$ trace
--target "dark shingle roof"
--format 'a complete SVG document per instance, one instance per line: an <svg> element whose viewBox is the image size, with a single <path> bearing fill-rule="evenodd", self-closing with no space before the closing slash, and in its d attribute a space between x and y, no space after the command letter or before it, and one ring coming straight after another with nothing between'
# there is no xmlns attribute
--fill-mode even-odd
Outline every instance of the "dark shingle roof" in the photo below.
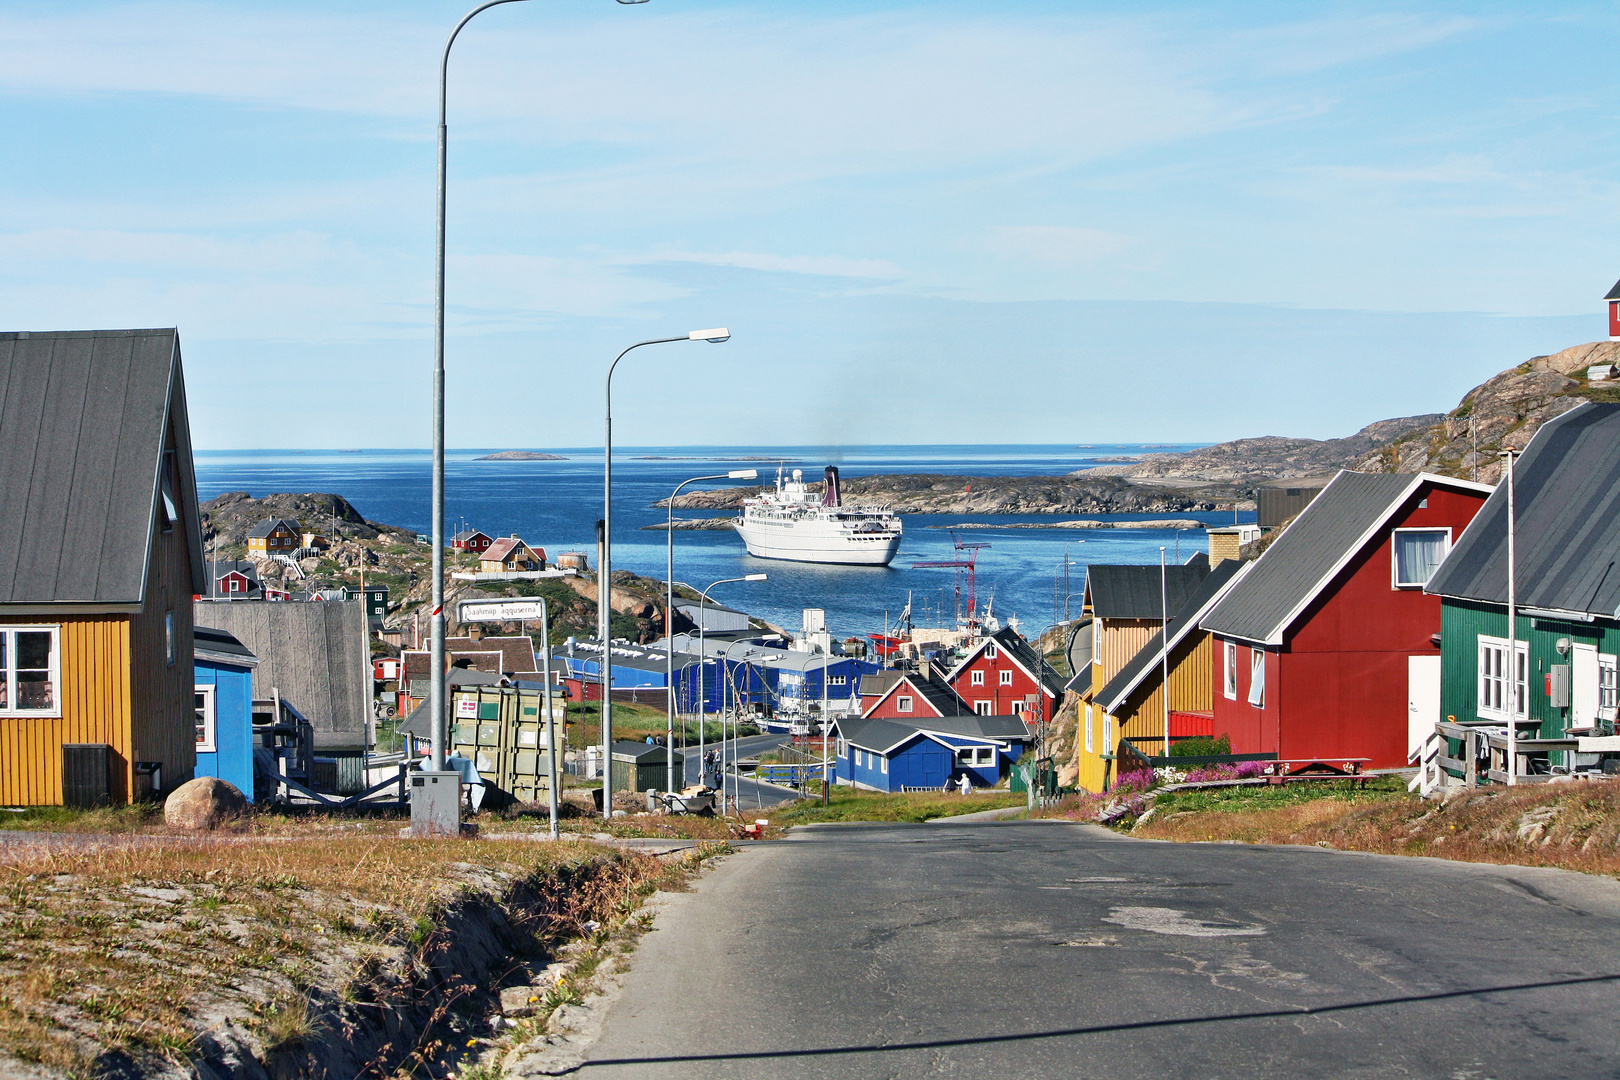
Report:
<svg viewBox="0 0 1620 1080"><path fill-rule="evenodd" d="M1087 568L1086 592L1090 595L1093 616L1105 619L1136 619L1157 620L1162 617L1160 567L1156 565L1094 565ZM1172 565L1165 568L1165 584L1169 612L1177 611L1198 587L1210 570L1206 559L1184 565Z"/></svg>
<svg viewBox="0 0 1620 1080"><path fill-rule="evenodd" d="M177 478L173 497L189 550L193 593L206 588L196 490L177 331L171 329L0 334L0 522L0 603L75 603L134 604L143 602L150 546L162 500L160 474L166 438L173 437Z"/></svg>
<svg viewBox="0 0 1620 1080"><path fill-rule="evenodd" d="M1029 730L1021 718L1014 716L983 716L969 714L944 718L925 718L914 721L891 719L843 717L833 722L845 740L867 749L883 752L923 731L968 738L1001 741L1024 741L1030 738Z"/></svg>
<svg viewBox="0 0 1620 1080"><path fill-rule="evenodd" d="M1615 284L1604 298L1606 300L1613 300L1620 299L1620 280Z"/></svg>
<svg viewBox="0 0 1620 1080"><path fill-rule="evenodd" d="M232 635L221 630L200 626L194 626L194 654L196 658L244 666L255 666L259 659Z"/></svg>
<svg viewBox="0 0 1620 1080"><path fill-rule="evenodd" d="M1341 472L1276 539L1240 582L1202 619L1202 627L1222 635L1265 644L1280 644L1292 621L1368 541L1384 522L1427 485L1446 486L1459 490L1488 491L1484 486L1426 474L1368 474Z"/></svg>
<svg viewBox="0 0 1620 1080"><path fill-rule="evenodd" d="M267 538L279 525L296 534L300 533L299 525L282 518L268 518L260 521L253 526L247 534L247 538Z"/></svg>
<svg viewBox="0 0 1620 1080"><path fill-rule="evenodd" d="M1197 636L1188 634L1189 629L1195 628L1199 619L1220 597L1241 571L1252 564L1236 560L1224 560L1210 572L1198 589L1170 619L1168 626L1173 658L1183 642L1196 642ZM1155 687L1159 671L1165 630L1160 628L1094 697L1110 713L1116 711L1119 702L1142 683Z"/></svg>
<svg viewBox="0 0 1620 1080"><path fill-rule="evenodd" d="M972 709L960 695L944 680L925 676L918 672L903 672L900 679L895 680L895 686L903 681L916 695L929 702L941 715L946 717L974 713ZM905 688L893 691L897 695L905 693Z"/></svg>
<svg viewBox="0 0 1620 1080"><path fill-rule="evenodd" d="M1620 441L1620 405L1586 403L1541 426L1515 466L1516 598L1518 605L1620 618ZM1443 595L1506 604L1506 486L1501 484L1463 533L1424 591Z"/></svg>
<svg viewBox="0 0 1620 1080"><path fill-rule="evenodd" d="M993 635L996 641L1026 669L1034 674L1049 692L1055 696L1062 695L1065 680L1038 653L1034 647L1015 630L1010 627L1004 627Z"/></svg>

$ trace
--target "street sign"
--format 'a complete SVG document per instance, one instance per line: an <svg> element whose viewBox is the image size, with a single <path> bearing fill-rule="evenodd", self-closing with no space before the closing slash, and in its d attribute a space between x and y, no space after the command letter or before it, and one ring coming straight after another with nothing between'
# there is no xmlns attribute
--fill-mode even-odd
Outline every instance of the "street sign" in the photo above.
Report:
<svg viewBox="0 0 1620 1080"><path fill-rule="evenodd" d="M496 622L529 620L538 621L542 615L542 605L539 601L507 600L503 601L463 601L459 607L459 622Z"/></svg>

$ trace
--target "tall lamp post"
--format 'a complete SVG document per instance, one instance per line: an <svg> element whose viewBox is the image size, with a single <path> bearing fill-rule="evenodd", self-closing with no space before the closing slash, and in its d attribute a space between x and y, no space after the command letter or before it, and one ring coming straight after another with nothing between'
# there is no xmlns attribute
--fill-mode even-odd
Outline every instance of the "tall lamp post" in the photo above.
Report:
<svg viewBox="0 0 1620 1080"><path fill-rule="evenodd" d="M730 339L729 329L721 328L691 331L688 335L642 341L625 348L609 366L605 380L605 432L603 530L598 575L598 618L602 657L600 667L602 679L601 723L604 760L603 816L611 817L612 778L611 773L611 634L610 630L611 606L611 478L612 444L611 393L612 378L618 364L629 352L644 346L665 343L692 341L724 342Z"/></svg>
<svg viewBox="0 0 1620 1080"><path fill-rule="evenodd" d="M720 474L689 479L678 484L672 492L667 506L668 514L666 537L667 542L666 601L667 705L667 730L666 741L667 791L676 791L673 759L674 723L676 708L676 700L672 617L673 611L673 505L676 497L685 486L693 483L726 479L735 480L754 480L758 477L757 469L742 469Z"/></svg>
<svg viewBox="0 0 1620 1080"><path fill-rule="evenodd" d="M438 103L435 274L435 319L432 422L432 592L430 622L430 745L430 766L433 771L444 770L446 737L445 712L446 707L444 648L445 627L444 606L444 539L445 511L444 488L444 367L446 247L447 99L448 65L451 49L462 29L473 17L490 8L520 0L486 0L463 17L449 34L441 60ZM620 4L635 5L647 0L618 0Z"/></svg>
<svg viewBox="0 0 1620 1080"><path fill-rule="evenodd" d="M769 575L763 573L756 573L728 579L722 579L714 582L700 592L699 625L699 761L703 759L707 700L705 668L707 663L705 647L705 627L703 619L703 612L707 602L709 592L715 587L726 583L766 581ZM722 656L721 677L725 679L725 662ZM722 680L722 707L724 699L724 684ZM722 733L724 720L722 711ZM722 734L722 748L724 743Z"/></svg>

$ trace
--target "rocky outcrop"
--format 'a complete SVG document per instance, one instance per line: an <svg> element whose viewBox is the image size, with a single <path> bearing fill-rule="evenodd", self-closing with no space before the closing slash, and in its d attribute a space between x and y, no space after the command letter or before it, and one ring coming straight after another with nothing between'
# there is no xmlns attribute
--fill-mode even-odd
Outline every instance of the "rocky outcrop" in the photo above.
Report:
<svg viewBox="0 0 1620 1080"><path fill-rule="evenodd" d="M670 529L677 531L726 531L734 528L737 519L730 517L690 519L675 518L672 523L660 522L640 527L643 531L666 531Z"/></svg>
<svg viewBox="0 0 1620 1080"><path fill-rule="evenodd" d="M566 457L554 454L521 450L510 450L483 456L473 459L477 461L557 461L568 460Z"/></svg>
<svg viewBox="0 0 1620 1080"><path fill-rule="evenodd" d="M210 545L216 538L223 547L245 545L248 531L265 518L283 518L303 525L326 536L332 533L334 522L339 537L373 540L383 538L399 543L408 543L415 539L402 530L367 520L342 496L330 493L282 493L256 498L243 491L225 493L200 505L203 537Z"/></svg>
<svg viewBox="0 0 1620 1080"><path fill-rule="evenodd" d="M1225 485L1206 486L1195 490L1166 485L1144 485L1088 471L1073 475L1053 477L972 477L931 474L882 475L844 478L841 485L844 505L863 507L886 506L900 514L934 513L989 514L1164 513L1225 509L1246 495L1242 489ZM682 494L675 501L676 508L731 509L765 488L723 489ZM819 492L823 484L816 482L809 489Z"/></svg>

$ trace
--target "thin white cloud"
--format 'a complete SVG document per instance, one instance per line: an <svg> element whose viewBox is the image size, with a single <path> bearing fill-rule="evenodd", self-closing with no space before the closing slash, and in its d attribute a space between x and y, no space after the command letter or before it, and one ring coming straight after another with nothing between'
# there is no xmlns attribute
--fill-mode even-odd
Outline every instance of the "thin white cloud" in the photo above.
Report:
<svg viewBox="0 0 1620 1080"><path fill-rule="evenodd" d="M1026 260L1055 265L1094 263L1125 251L1131 245L1131 237L1118 233L1082 227L1040 225L1036 226L1004 226L993 229L986 238L985 245L991 252L1004 259Z"/></svg>
<svg viewBox="0 0 1620 1080"><path fill-rule="evenodd" d="M761 272L881 280L896 280L905 276L900 268L888 260L829 255L815 256L799 255L789 256L761 253L739 252L717 253L661 250L644 256L619 257L611 261L626 265L642 265L666 263L687 263L755 270Z"/></svg>

